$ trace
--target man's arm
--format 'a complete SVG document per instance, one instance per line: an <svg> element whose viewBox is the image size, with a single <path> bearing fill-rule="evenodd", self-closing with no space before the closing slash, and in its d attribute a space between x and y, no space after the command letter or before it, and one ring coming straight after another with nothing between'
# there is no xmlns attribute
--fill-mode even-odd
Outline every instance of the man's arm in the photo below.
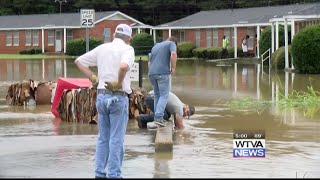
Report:
<svg viewBox="0 0 320 180"><path fill-rule="evenodd" d="M118 73L118 76L117 89L120 89L122 87L122 83L125 76L128 71L129 71L131 65L132 66L134 62L134 50L132 47L125 52L124 53L121 58L121 61Z"/></svg>
<svg viewBox="0 0 320 180"><path fill-rule="evenodd" d="M177 55L176 51L172 51L171 54L171 74L175 75L173 74L175 74L176 66L177 59Z"/></svg>
<svg viewBox="0 0 320 180"><path fill-rule="evenodd" d="M129 68L128 64L124 63L121 63L120 66L118 74L118 83L121 84L122 84L124 78L126 74L129 69Z"/></svg>
<svg viewBox="0 0 320 180"><path fill-rule="evenodd" d="M91 71L89 67L93 66L97 66L97 49L98 49L102 46L98 46L92 50L78 57L75 61L75 63L80 71L88 78L89 78L92 83L97 83L98 81L98 79L96 75Z"/></svg>
<svg viewBox="0 0 320 180"><path fill-rule="evenodd" d="M185 128L183 121L183 117L179 115L174 114L176 115L174 115L174 120L175 126L177 129L181 129L181 130Z"/></svg>
<svg viewBox="0 0 320 180"><path fill-rule="evenodd" d="M81 72L84 73L84 74L87 78L91 80L92 75L93 75L95 74L91 71L89 67L83 66L80 62L76 60L75 63Z"/></svg>

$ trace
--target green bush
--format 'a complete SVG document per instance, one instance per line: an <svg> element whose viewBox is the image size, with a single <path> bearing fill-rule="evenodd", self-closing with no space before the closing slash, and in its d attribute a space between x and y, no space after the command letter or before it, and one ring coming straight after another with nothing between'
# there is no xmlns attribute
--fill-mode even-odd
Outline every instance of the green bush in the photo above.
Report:
<svg viewBox="0 0 320 180"><path fill-rule="evenodd" d="M295 35L292 44L292 54L294 61L295 68L301 73L308 73L313 74L320 73L320 59L319 61L320 55L320 26L318 25L314 25L316 26L312 26L306 27L300 31L300 32Z"/></svg>
<svg viewBox="0 0 320 180"><path fill-rule="evenodd" d="M28 50L24 50L26 49L22 50L18 53L21 54L28 54Z"/></svg>
<svg viewBox="0 0 320 180"><path fill-rule="evenodd" d="M222 50L222 48L207 48L205 56L205 58L210 59L220 59Z"/></svg>
<svg viewBox="0 0 320 180"><path fill-rule="evenodd" d="M79 56L85 53L86 53L86 40L85 38L81 38L79 39L75 39L67 42L66 49L66 54L68 55ZM89 41L89 50L91 50L100 45L103 43L100 39L94 38L90 38Z"/></svg>
<svg viewBox="0 0 320 180"><path fill-rule="evenodd" d="M230 58L234 58L234 47L230 47L232 48L228 48L228 52L227 57ZM241 47L238 47L237 50L237 55L238 59L239 57L243 57L243 52Z"/></svg>
<svg viewBox="0 0 320 180"><path fill-rule="evenodd" d="M40 48L34 48L35 50L35 54L42 54L42 49Z"/></svg>
<svg viewBox="0 0 320 180"><path fill-rule="evenodd" d="M196 48L192 50L193 56L199 58L203 59L206 58L206 54L207 48L203 48L199 47L200 48Z"/></svg>
<svg viewBox="0 0 320 180"><path fill-rule="evenodd" d="M222 51L222 48L203 48L199 47L192 50L193 56L202 59L220 59ZM230 58L234 58L234 48L232 47L233 48L228 48L227 56L225 57ZM242 57L242 55L243 53L241 48L239 48L238 47L237 52L238 57Z"/></svg>
<svg viewBox="0 0 320 180"><path fill-rule="evenodd" d="M153 39L151 35L147 33L138 33L140 34L135 34L132 39L131 42L132 47L134 48L136 56L137 55L144 55L150 53L152 48L154 44L154 43Z"/></svg>
<svg viewBox="0 0 320 180"><path fill-rule="evenodd" d="M282 47L281 47L277 50L271 55L271 61L270 63L272 68L284 69L285 67L285 50L284 46ZM289 67L291 64L291 45L288 46L289 50Z"/></svg>
<svg viewBox="0 0 320 180"><path fill-rule="evenodd" d="M42 53L42 49L40 48L27 48L19 52L19 54L31 54L29 55L34 54L41 54Z"/></svg>
<svg viewBox="0 0 320 180"><path fill-rule="evenodd" d="M180 58L189 58L193 57L193 55L192 50L196 48L196 46L191 42L182 42L178 43L177 51L179 59Z"/></svg>
<svg viewBox="0 0 320 180"><path fill-rule="evenodd" d="M271 27L268 27L262 31L261 36L259 42L259 46L260 50L259 52L261 56L264 52L266 52L270 47L271 49ZM283 25L279 25L279 47L284 46L284 38L285 40L284 33L284 27ZM291 44L291 26L288 26L288 44Z"/></svg>

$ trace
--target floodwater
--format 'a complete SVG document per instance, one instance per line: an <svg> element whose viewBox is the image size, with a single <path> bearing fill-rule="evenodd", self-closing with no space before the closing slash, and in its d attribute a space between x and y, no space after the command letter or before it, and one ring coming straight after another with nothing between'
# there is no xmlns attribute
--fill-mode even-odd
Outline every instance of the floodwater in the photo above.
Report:
<svg viewBox="0 0 320 180"><path fill-rule="evenodd" d="M123 164L123 178L130 178L235 178L295 178L320 177L320 172L318 166L320 162L320 113L316 110L312 111L308 109L296 110L282 110L276 107L272 107L259 111L243 111L230 109L227 103L234 98L249 97L256 99L277 101L280 95L289 95L292 90L307 90L307 86L312 84L315 90L320 90L320 75L312 75L290 74L282 71L270 72L265 68L262 73L259 65L252 59L252 63L242 64L235 61L218 63L195 61L179 61L177 67L177 74L172 79L172 91L180 97L183 102L194 105L196 109L196 114L185 120L186 129L174 132L174 144L172 153L155 153L154 146L155 131L150 131L138 128L134 120L129 120L125 144L125 158ZM84 77L75 66L72 59L59 59L49 60L0 60L0 177L53 178L94 178L94 156L97 133L97 125L67 123L55 118L50 111L50 105L31 107L14 107L6 105L5 101L8 85L26 79L41 80L46 81L51 80L55 81L59 77ZM233 130L259 130L265 132L266 158L233 158ZM147 78L147 67L144 63L144 69L143 87L148 90L152 89ZM138 87L138 82L134 82L132 87Z"/></svg>

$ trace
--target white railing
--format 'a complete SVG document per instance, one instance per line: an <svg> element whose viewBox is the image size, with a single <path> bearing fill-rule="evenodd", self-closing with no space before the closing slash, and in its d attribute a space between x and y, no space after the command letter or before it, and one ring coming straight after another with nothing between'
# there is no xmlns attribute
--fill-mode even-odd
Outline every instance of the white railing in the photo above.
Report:
<svg viewBox="0 0 320 180"><path fill-rule="evenodd" d="M264 52L261 56L261 61L262 71L263 73L263 62L268 59L269 61L269 70L270 68L270 57L271 59L270 55L271 57L270 47L268 50ZM268 55L265 57L264 59L264 55Z"/></svg>

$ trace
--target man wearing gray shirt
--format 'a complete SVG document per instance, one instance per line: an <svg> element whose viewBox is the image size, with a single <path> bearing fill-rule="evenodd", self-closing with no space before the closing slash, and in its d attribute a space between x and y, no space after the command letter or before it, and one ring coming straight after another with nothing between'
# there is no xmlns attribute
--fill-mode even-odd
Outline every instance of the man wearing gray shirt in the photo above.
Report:
<svg viewBox="0 0 320 180"><path fill-rule="evenodd" d="M154 93L154 120L155 124L162 126L166 126L166 122L164 120L163 115L164 117L164 112L169 94L170 88L169 90L170 84L170 75L174 75L176 67L177 55L177 41L175 37L169 37L167 40L160 43L155 44L151 51L151 56L148 64L149 70L148 76L153 87Z"/></svg>
<svg viewBox="0 0 320 180"><path fill-rule="evenodd" d="M195 109L192 105L184 104L174 93L170 92L169 92L168 100L167 104L165 108L164 117L165 120L169 120L170 116L173 115L176 129L184 129L183 117L188 117L188 118L195 113ZM153 118L153 114L142 114L137 117L138 125L141 128L146 128L148 122L152 122L154 120ZM145 105L153 112L154 112L154 106L153 108L154 98L154 92L150 91L145 101Z"/></svg>

